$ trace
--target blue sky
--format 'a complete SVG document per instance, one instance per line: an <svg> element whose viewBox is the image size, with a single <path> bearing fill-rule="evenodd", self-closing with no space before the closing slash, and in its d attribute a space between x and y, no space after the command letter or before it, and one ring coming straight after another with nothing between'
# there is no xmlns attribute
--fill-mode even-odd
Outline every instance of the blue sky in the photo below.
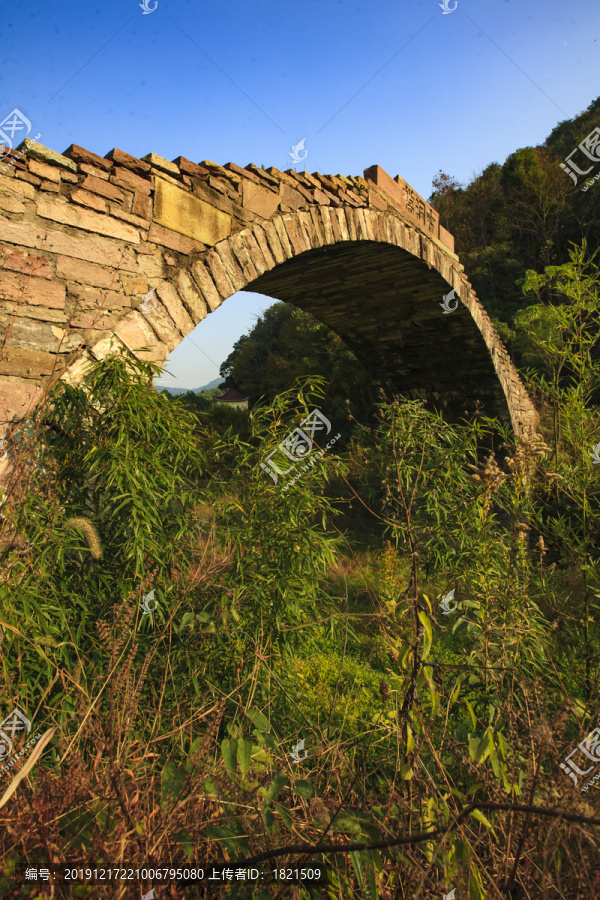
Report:
<svg viewBox="0 0 600 900"><path fill-rule="evenodd" d="M140 157L152 151L162 156L289 168L291 146L306 138L306 170L357 175L374 163L403 178L427 198L433 177L440 169L465 182L491 162L501 162L517 148L542 142L557 122L583 111L598 93L600 52L600 8L596 0L447 0L454 12L444 15L437 0L315 0L200 3L195 0L159 0L154 12L144 15L139 0L18 4L1 0L3 63L0 79L2 117L16 106L27 115L42 144L60 152L74 142L104 156L114 146ZM168 367L175 377L162 382L194 388L212 380L235 341L273 301L260 295L237 294L211 315L169 356Z"/></svg>

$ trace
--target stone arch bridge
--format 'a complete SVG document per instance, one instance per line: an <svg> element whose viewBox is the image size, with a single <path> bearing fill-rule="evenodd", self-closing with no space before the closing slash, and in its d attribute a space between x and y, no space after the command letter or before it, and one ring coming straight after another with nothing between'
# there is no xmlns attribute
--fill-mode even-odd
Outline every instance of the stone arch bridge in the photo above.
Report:
<svg viewBox="0 0 600 900"><path fill-rule="evenodd" d="M27 138L17 151L9 150L0 166L0 308L3 342L0 346L0 422L16 422L37 402L50 382L62 377L76 384L88 359L100 359L116 349L161 363L200 321L238 290L257 291L299 306L336 331L380 383L408 397L423 399L452 419L479 409L510 421L519 436L535 429L537 414L489 318L476 297L455 254L453 237L440 225L438 214L406 183L373 165L360 177L329 176L204 161L199 165L181 157L171 162L151 153L141 160L115 148L103 158L74 144L61 155ZM443 296L455 290L449 314L441 308Z"/></svg>

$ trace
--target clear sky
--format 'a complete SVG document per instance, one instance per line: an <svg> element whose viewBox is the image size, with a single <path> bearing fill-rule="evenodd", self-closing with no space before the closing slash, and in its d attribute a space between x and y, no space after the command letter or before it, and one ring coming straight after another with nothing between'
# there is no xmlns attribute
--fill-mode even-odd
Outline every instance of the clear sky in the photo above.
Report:
<svg viewBox="0 0 600 900"><path fill-rule="evenodd" d="M430 195L432 178L441 169L465 183L492 161L501 162L517 148L542 142L557 122L582 112L600 92L600 6L597 0L445 0L452 13L444 14L437 0L305 0L203 3L191 0L145 0L152 13L144 14L139 0L106 0L102 3L36 0L23 4L0 0L3 64L0 68L1 119L16 106L30 119L41 144L61 152L74 142L103 156L114 146L140 157L152 151L170 160L180 155L196 161L291 167L291 147L305 138L306 170L358 176L369 165L379 164L393 176L399 174L424 196ZM213 380L234 342L273 301L265 297L240 293L229 299L171 354L167 366L175 377L162 383L194 388Z"/></svg>

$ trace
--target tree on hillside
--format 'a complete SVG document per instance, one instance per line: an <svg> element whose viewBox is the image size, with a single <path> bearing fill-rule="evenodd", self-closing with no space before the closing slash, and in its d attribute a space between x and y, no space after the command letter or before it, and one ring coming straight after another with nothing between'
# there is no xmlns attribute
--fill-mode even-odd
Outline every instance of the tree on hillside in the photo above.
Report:
<svg viewBox="0 0 600 900"><path fill-rule="evenodd" d="M371 376L336 334L312 316L287 303L277 303L265 312L248 335L244 335L236 342L232 351L221 367L220 374L225 380L222 386L223 391L234 386L256 403L262 396L269 403L277 395L289 389L296 379L316 375L322 376L330 384L327 393L328 410L339 417L346 417L346 399L350 402L350 410L361 422L368 418L375 394Z"/></svg>
<svg viewBox="0 0 600 900"><path fill-rule="evenodd" d="M510 349L516 314L527 305L521 286L528 270L541 272L545 267L564 264L573 243L580 243L583 237L592 253L600 244L600 214L596 191L600 190L600 185L594 185L587 193L575 187L559 163L600 123L600 97L579 117L559 123L542 146L521 148L510 155L502 165L494 162L465 186L450 175L440 171L433 180L429 201L440 214L440 222L455 236L456 248L472 285Z"/></svg>

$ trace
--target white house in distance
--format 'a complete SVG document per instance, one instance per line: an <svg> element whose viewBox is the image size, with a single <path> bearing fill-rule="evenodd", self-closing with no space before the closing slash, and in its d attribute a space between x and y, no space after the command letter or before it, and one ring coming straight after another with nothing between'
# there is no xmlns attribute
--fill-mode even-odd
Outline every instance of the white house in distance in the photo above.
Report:
<svg viewBox="0 0 600 900"><path fill-rule="evenodd" d="M213 401L214 403L218 403L235 408L248 410L248 406L249 398L245 398L234 388L230 388L226 393L221 396L215 397Z"/></svg>

